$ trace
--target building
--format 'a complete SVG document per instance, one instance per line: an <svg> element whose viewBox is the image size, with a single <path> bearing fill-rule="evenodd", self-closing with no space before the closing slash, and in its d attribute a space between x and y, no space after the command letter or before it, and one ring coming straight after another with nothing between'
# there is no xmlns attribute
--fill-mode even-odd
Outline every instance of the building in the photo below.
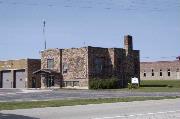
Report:
<svg viewBox="0 0 180 119"><path fill-rule="evenodd" d="M19 59L21 60L16 60L0 61L0 88L36 88L40 87L40 80L37 80L41 78L37 76L33 76L33 72L41 68L41 64L40 59Z"/></svg>
<svg viewBox="0 0 180 119"><path fill-rule="evenodd" d="M123 87L127 86L127 82L129 81L131 77L136 77L140 78L140 69L139 54L139 50L133 50L133 47L132 36L128 35L124 37L124 49L122 48L109 48L93 47L89 46L80 48L60 49L47 49L41 52L41 70L38 70L33 73L37 75L41 74L41 86L42 88L49 87L59 87L78 88L89 89L88 85L90 80L94 78L103 78L116 77L118 78L120 82L119 86Z"/></svg>
<svg viewBox="0 0 180 119"><path fill-rule="evenodd" d="M140 65L140 74L141 80L180 80L180 75L179 71L180 67L180 59L177 57L178 60L172 61L165 61L149 62L141 62Z"/></svg>

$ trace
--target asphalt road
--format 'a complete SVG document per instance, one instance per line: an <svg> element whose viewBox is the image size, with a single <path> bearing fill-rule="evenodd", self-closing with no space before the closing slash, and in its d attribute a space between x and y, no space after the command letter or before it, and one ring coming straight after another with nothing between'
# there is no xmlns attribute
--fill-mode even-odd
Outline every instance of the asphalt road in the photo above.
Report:
<svg viewBox="0 0 180 119"><path fill-rule="evenodd" d="M180 92L140 92L122 91L110 91L104 90L99 91L91 90L63 90L65 89L59 90L26 90L14 89L16 90L8 89L0 89L0 102L5 102L10 101L8 102L15 101L30 101L35 100L33 101L40 100L45 100L64 99L83 99L106 98L117 98L135 96L154 96L152 97L159 96L180 96Z"/></svg>
<svg viewBox="0 0 180 119"><path fill-rule="evenodd" d="M103 104L79 105L77 106L53 107L41 108L32 109L28 109L10 110L0 111L0 118L3 119L179 119L180 117L180 99L166 99L164 100L160 100L142 101L126 102Z"/></svg>

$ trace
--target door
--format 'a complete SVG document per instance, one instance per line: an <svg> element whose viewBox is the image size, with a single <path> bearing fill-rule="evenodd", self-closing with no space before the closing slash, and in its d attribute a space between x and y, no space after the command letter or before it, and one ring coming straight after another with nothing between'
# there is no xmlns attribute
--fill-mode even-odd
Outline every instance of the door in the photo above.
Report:
<svg viewBox="0 0 180 119"><path fill-rule="evenodd" d="M13 82L11 74L11 71L3 71L2 74L2 87L5 88L13 88L13 84L12 86Z"/></svg>
<svg viewBox="0 0 180 119"><path fill-rule="evenodd" d="M18 70L16 71L15 72L16 86L16 88L26 88L26 77L25 70Z"/></svg>

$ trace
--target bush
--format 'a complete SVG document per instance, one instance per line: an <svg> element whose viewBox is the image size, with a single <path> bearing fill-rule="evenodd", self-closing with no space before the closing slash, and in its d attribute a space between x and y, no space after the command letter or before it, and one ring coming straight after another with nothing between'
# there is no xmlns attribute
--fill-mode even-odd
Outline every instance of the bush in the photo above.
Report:
<svg viewBox="0 0 180 119"><path fill-rule="evenodd" d="M135 89L139 88L139 85L138 84L134 84L128 83L128 88L131 89Z"/></svg>
<svg viewBox="0 0 180 119"><path fill-rule="evenodd" d="M89 88L92 89L114 89L119 88L119 80L115 78L106 79L94 78L95 79L90 79L89 84Z"/></svg>

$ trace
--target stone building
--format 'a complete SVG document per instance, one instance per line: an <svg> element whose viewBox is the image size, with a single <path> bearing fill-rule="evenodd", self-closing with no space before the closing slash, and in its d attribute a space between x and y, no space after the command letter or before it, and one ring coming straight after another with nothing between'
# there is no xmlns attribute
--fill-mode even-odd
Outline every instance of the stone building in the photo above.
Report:
<svg viewBox="0 0 180 119"><path fill-rule="evenodd" d="M40 88L40 77L36 76L33 76L33 72L41 68L41 64L40 59L19 59L21 60L16 60L0 61L0 88Z"/></svg>
<svg viewBox="0 0 180 119"><path fill-rule="evenodd" d="M40 73L41 77L41 86L42 88L54 86L52 87L58 87L79 88L83 88L88 89L89 80L93 79L94 78L105 78L116 77L118 78L120 83L119 85L122 87L128 86L127 85L128 80L132 77L136 77L140 78L140 69L139 54L139 50L133 50L133 47L132 36L128 35L124 37L124 49L122 48L109 48L93 47L89 46L80 48L60 49L48 49L41 52L41 69L33 73L39 75Z"/></svg>
<svg viewBox="0 0 180 119"><path fill-rule="evenodd" d="M149 62L141 62L140 65L140 74L141 80L180 80L180 71L179 73L180 65L180 59L177 57L178 60L172 61L165 61Z"/></svg>

